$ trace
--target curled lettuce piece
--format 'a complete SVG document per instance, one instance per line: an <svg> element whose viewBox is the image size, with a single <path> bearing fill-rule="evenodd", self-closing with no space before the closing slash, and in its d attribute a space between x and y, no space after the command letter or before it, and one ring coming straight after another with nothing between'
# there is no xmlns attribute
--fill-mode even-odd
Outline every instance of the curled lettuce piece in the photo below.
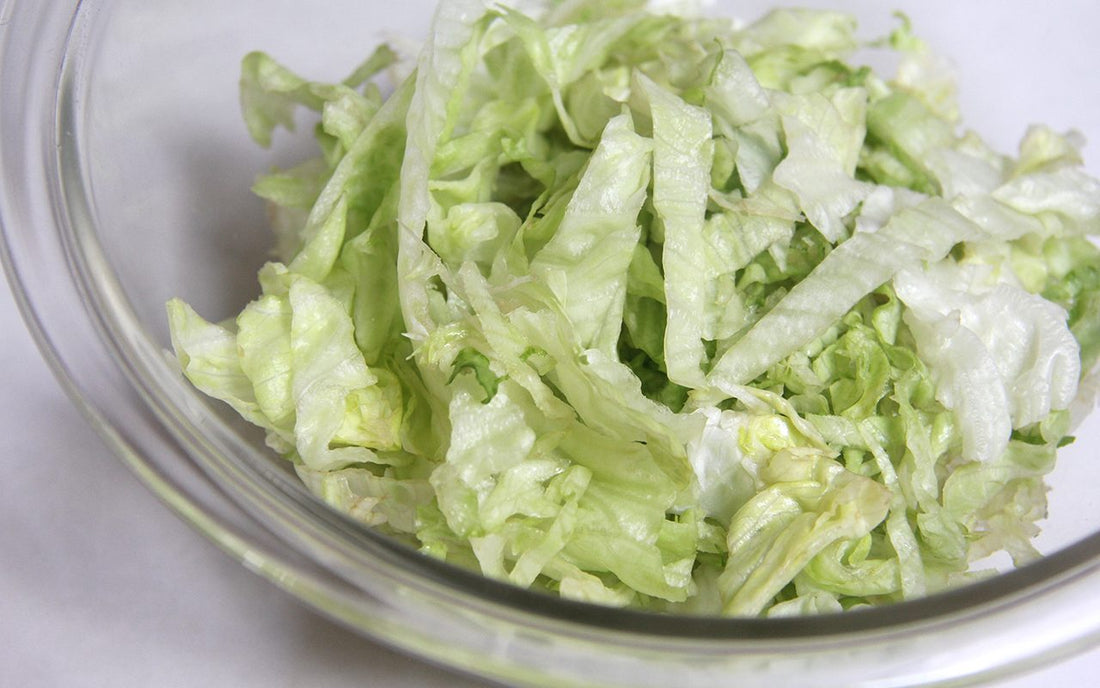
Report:
<svg viewBox="0 0 1100 688"><path fill-rule="evenodd" d="M1025 427L1041 421L1053 411L1067 409L1074 398L1081 373L1079 346L1066 324L1066 313L1061 307L1011 284L988 284L981 271L944 263L919 272L909 270L898 275L893 284L899 297L907 307L906 322L914 336L918 352L928 363L937 381L937 398L960 418L964 439L963 456L981 462L995 459L1006 450L1012 428Z"/></svg>
<svg viewBox="0 0 1100 688"><path fill-rule="evenodd" d="M724 598L723 613L736 615L759 614L820 551L836 542L863 538L886 516L889 506L889 493L881 484L848 471L819 451L792 450L776 451L758 471L762 487L733 517L728 530L727 545L730 555L719 582Z"/></svg>

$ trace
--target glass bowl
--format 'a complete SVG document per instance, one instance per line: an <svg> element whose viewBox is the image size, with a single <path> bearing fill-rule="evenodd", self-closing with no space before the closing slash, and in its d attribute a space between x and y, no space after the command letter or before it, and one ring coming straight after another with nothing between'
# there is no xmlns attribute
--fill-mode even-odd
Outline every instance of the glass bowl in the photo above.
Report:
<svg viewBox="0 0 1100 688"><path fill-rule="evenodd" d="M1001 677L1081 651L1100 640L1100 507L1094 486L1100 483L1100 419L1093 413L1052 475L1050 515L1038 544L1047 556L1032 564L953 591L870 611L794 619L730 619L660 616L551 599L430 560L337 514L310 496L285 463L266 451L259 435L184 383L169 355L164 302L181 295L210 318L236 313L255 293L255 274L272 246L262 203L248 192L255 173L298 156L296 138L284 136L270 152L254 147L240 121L236 82L240 57L261 48L309 76L333 79L385 37L422 37L431 18L432 0L383 5L375 0L277 1L5 0L0 8L0 145L3 260L29 327L66 390L123 461L170 507L250 569L359 632L432 661L510 684L558 686L581 685L898 686L970 682ZM1100 91L1087 87L1096 57L1087 33L1100 19L1099 5L1069 2L1031 13L1022 2L912 2L895 3L912 17L918 33L959 65L963 118L1000 150L1009 151L1032 120L1100 137ZM882 35L895 21L879 2L807 2L855 11L870 35ZM768 3L728 2L714 10L756 16Z"/></svg>

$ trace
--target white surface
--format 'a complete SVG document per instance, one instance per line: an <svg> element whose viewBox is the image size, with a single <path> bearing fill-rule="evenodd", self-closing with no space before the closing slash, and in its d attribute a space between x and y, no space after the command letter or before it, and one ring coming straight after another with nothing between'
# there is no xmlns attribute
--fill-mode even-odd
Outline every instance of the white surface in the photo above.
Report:
<svg viewBox="0 0 1100 688"><path fill-rule="evenodd" d="M249 572L188 527L146 490L109 451L69 402L39 356L17 313L6 281L0 279L0 475L0 685L33 688L232 686L236 688L326 687L473 687L487 684L451 674L369 642L321 618L261 578ZM1006 688L1093 685L1100 668L1100 649L1040 672L996 685Z"/></svg>

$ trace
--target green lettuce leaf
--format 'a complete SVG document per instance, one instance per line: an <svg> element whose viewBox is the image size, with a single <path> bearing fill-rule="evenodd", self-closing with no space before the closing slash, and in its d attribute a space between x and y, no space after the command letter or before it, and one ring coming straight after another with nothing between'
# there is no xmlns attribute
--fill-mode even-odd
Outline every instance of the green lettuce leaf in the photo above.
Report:
<svg viewBox="0 0 1100 688"><path fill-rule="evenodd" d="M1032 126L1013 156L994 150L975 133L963 131L952 75L904 19L890 36L866 45L894 50L900 67L890 76L861 64L854 17L837 12L779 8L748 24L635 0L503 2L442 0L415 63L399 68L397 52L381 45L341 83L310 82L259 51L242 59L241 106L248 131L261 146L305 116L314 118L315 158L258 176L253 189L270 207L276 256L259 271L257 297L232 319L210 323L177 298L166 309L179 370L195 387L262 429L269 447L292 463L306 488L337 510L424 553L508 583L582 601L674 613L783 616L834 613L918 597L981 577L982 560L1002 551L1017 565L1039 556L1032 542L1047 508L1044 481L1071 429L1095 405L1100 352L1100 183L1083 172L1080 135Z"/></svg>

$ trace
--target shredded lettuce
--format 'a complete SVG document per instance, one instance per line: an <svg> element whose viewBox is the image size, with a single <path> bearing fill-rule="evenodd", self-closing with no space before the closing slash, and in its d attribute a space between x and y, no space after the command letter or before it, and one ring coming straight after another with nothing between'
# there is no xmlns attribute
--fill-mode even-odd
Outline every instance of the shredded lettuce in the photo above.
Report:
<svg viewBox="0 0 1100 688"><path fill-rule="evenodd" d="M1093 398L1100 347L1100 184L1082 171L1081 136L1036 126L1026 132L1015 157L994 151L961 126L953 82L905 19L884 41L862 42L846 13L782 9L747 24L629 0L519 3L443 0L415 65L383 45L339 84L308 81L259 51L242 60L241 101L249 133L265 147L304 107L318 114L316 158L260 176L254 190L271 205L278 257L259 271L260 294L233 319L209 323L178 298L167 305L173 347L185 377L265 431L269 447L291 461L307 487L333 507L432 556L517 585L594 603L670 612L767 616L836 612L916 597L983 576L983 559L1002 551L1018 564L1039 556L1031 543L1046 512L1044 477ZM893 50L900 57L897 75L883 76L855 61L860 48Z"/></svg>

